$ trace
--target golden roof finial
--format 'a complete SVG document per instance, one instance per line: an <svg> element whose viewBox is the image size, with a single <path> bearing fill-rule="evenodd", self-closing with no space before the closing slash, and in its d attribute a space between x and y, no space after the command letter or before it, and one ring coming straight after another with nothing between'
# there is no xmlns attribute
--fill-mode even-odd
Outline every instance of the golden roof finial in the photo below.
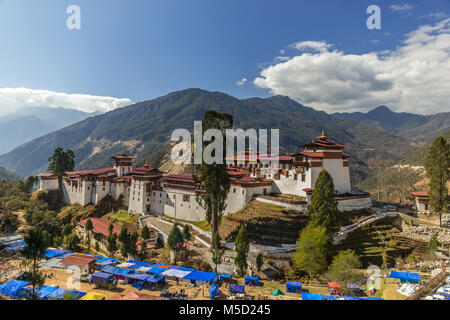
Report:
<svg viewBox="0 0 450 320"><path fill-rule="evenodd" d="M322 128L322 132L321 136L317 137L319 139L323 140L327 139L327 136L325 136L325 133L323 129Z"/></svg>
<svg viewBox="0 0 450 320"><path fill-rule="evenodd" d="M146 163L142 166L145 168L149 168L150 167L148 159L144 162Z"/></svg>

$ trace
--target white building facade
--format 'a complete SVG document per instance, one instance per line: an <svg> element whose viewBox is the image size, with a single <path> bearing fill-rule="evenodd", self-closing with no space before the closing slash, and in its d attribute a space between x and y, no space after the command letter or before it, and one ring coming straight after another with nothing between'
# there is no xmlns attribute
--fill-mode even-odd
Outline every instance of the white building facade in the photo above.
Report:
<svg viewBox="0 0 450 320"><path fill-rule="evenodd" d="M226 159L231 181L231 185L226 203L225 215L238 211L259 195L278 194L296 195L304 198L305 204L309 203L316 179L324 168L333 178L340 210L344 211L371 207L370 195L364 192L351 190L348 162L349 155L342 152L345 147L330 140L323 134L315 140L303 146L304 151L288 156L278 156L278 167L269 169L262 161L263 155L251 156L249 152L242 156ZM117 200L121 196L130 213L166 215L178 219L190 221L205 221L205 211L197 201L203 192L201 185L195 182L191 174L175 174L165 175L157 169L151 168L147 165L139 168L133 168L134 156L123 155L111 157L115 160L113 167L94 170L67 172L63 179L63 192L65 202L86 205L96 203L108 195ZM41 190L58 190L58 180L55 174L39 174L40 181L39 185Z"/></svg>

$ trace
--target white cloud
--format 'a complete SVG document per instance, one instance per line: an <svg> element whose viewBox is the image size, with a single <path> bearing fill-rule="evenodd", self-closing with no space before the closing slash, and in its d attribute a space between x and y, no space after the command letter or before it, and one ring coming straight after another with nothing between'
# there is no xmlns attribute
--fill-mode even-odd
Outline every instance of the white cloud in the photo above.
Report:
<svg viewBox="0 0 450 320"><path fill-rule="evenodd" d="M241 78L243 79L237 81L236 84L236 85L241 86L242 86L249 80L245 78Z"/></svg>
<svg viewBox="0 0 450 320"><path fill-rule="evenodd" d="M387 105L397 111L427 114L450 111L450 18L431 25L425 25L406 35L406 39L393 51L384 51L361 54L347 54L338 50L331 51L332 45L324 42L304 42L293 45L303 52L286 61L275 63L263 69L258 77L253 80L257 87L268 89L271 93L288 96L302 103L328 112L347 111L366 111L378 105ZM305 48L312 48L316 52L305 52Z"/></svg>
<svg viewBox="0 0 450 320"><path fill-rule="evenodd" d="M406 12L410 12L408 11L412 10L413 6L409 4L394 4L390 6L390 9L395 12L405 13Z"/></svg>
<svg viewBox="0 0 450 320"><path fill-rule="evenodd" d="M301 41L303 42L298 42L290 45L289 48L294 48L298 50L303 52L314 51L324 52L328 50L328 49L332 46L324 41Z"/></svg>
<svg viewBox="0 0 450 320"><path fill-rule="evenodd" d="M59 92L55 92L46 90L37 90L26 88L0 88L0 114L7 114L23 108L40 106L51 107L55 108L60 107L74 109L86 112L92 112L96 111L105 112L110 111L116 108L123 107L132 104L132 100L125 98L119 98L81 94L71 94Z"/></svg>
<svg viewBox="0 0 450 320"><path fill-rule="evenodd" d="M419 16L420 19L429 18L438 20L443 19L447 17L447 13L446 15L443 11L439 11L441 12L436 12L424 15Z"/></svg>

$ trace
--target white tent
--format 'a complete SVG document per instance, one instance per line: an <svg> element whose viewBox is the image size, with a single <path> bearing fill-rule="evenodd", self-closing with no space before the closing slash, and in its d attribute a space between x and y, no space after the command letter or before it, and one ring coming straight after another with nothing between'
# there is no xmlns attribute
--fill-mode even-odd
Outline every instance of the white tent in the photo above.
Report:
<svg viewBox="0 0 450 320"><path fill-rule="evenodd" d="M134 263L130 263L126 262L118 265L116 265L116 267L121 268L127 268L133 265L134 265Z"/></svg>
<svg viewBox="0 0 450 320"><path fill-rule="evenodd" d="M184 271L176 269L169 269L165 271L160 274L167 276L168 277L183 278L190 273L192 272L190 271Z"/></svg>

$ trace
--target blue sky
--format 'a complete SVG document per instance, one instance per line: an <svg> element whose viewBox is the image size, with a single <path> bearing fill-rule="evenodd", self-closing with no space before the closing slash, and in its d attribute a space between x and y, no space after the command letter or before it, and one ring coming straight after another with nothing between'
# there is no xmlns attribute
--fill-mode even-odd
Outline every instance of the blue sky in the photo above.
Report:
<svg viewBox="0 0 450 320"><path fill-rule="evenodd" d="M396 51L409 33L424 25L434 25L448 18L450 13L450 1L446 0L396 2L391 0L378 1L350 0L316 1L284 0L158 0L146 1L88 0L54 1L0 0L0 88L24 88L62 93L124 98L137 102L160 96L176 90L194 87L224 92L240 98L278 94L288 95L301 102L326 111L363 111L373 104L389 102L395 110L408 111L408 101L401 102L397 91L387 96L364 99L351 94L333 108L330 101L336 97L325 97L315 94L305 99L305 92L295 92L295 83L278 86L277 77L296 77L295 73L270 73L256 85L253 80L261 77L261 72L270 66L281 64L304 52L288 45L306 41L326 43L346 57L353 55L361 56L371 52ZM381 30L369 30L366 26L366 7L375 3L381 7ZM81 30L67 30L66 25L66 8L73 3L81 8ZM430 113L443 110L426 104L418 113ZM390 84L377 83L368 85L367 90L380 91L379 87ZM0 108L7 108L15 98L0 102ZM320 79L306 78L320 86ZM374 71L383 78L381 67ZM241 85L235 83L243 78L248 80ZM448 38L443 38L440 42L448 46ZM446 23L439 30L449 31ZM346 60L337 62L339 70ZM284 60L275 60L278 55Z"/></svg>

